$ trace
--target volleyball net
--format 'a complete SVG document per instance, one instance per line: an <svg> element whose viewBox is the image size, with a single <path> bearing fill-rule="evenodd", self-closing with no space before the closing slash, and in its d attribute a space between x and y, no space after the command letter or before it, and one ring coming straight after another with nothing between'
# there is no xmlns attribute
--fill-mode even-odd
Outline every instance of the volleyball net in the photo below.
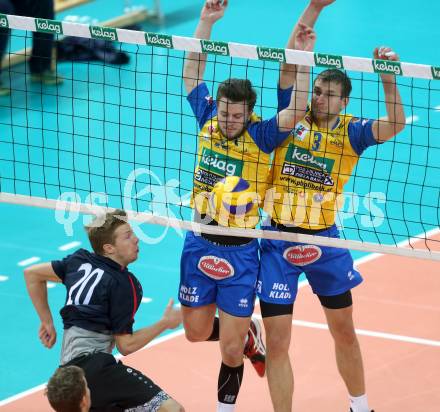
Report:
<svg viewBox="0 0 440 412"><path fill-rule="evenodd" d="M94 61L58 61L55 68L65 81L54 88L30 83L26 65L3 68L2 78L12 93L0 99L0 202L56 209L59 216L77 212L93 214L106 208L124 208L135 221L215 234L282 239L383 253L388 253L440 260L439 243L433 237L439 229L440 169L440 67L300 51L197 39L163 34L7 15L0 15L0 27L14 29L11 36L29 41L32 32L54 33L59 41L67 37L87 39L91 48L102 47L103 59ZM225 227L193 223L193 210L190 206L195 166L204 161L206 171L215 181L233 173L228 166L234 166L233 160L198 152L199 126L190 108L183 83L183 65L186 52L206 53L208 57L204 78L211 95L215 98L218 85L228 78L250 79L258 94L254 112L265 120L277 113L277 86L281 62L310 66L312 80L325 68L344 69L351 78L353 89L346 112L362 118L377 119L386 113L380 73L395 74L407 117L405 129L390 141L367 149L359 160L345 189L336 218L342 239L333 239L305 234ZM113 65L104 57L116 51L128 56L128 64ZM321 186L325 173L319 160L314 159L311 175ZM302 172L310 166L310 156L303 152L295 167ZM261 220L267 214L260 208Z"/></svg>

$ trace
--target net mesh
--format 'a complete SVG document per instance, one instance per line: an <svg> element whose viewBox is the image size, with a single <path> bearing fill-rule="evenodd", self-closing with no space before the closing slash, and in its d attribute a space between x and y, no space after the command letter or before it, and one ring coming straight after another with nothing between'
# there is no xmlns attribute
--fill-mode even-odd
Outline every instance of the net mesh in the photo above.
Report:
<svg viewBox="0 0 440 412"><path fill-rule="evenodd" d="M281 61L310 65L313 79L324 67L344 67L351 78L353 89L347 111L363 118L377 119L386 113L379 71L390 70L396 74L407 117L405 130L385 144L371 147L364 152L345 188L345 198L336 220L341 230L341 240L335 244L334 240L294 234L282 234L285 239L305 239L310 242L379 252L405 254L439 260L438 243L430 238L439 228L440 110L440 68L404 63L392 67L380 66L380 61L219 42L202 42L196 39L54 21L38 22L30 18L0 15L0 26L13 28L14 43L29 45L31 30L55 32L59 41L65 36L87 39L84 46L101 49L103 61L58 61L57 70L64 79L62 86L50 87L30 82L27 65L11 66L3 70L3 85L11 88L10 96L0 98L0 188L2 201L55 208L76 207L85 212L94 212L93 205L139 212L138 219L176 227L191 228L192 212L190 205L194 170L198 161L197 146L198 126L187 100L182 78L185 51L209 52L204 79L213 97L220 82L230 77L250 79L259 95L254 111L265 120L274 116L277 109L277 85ZM201 225L197 229L212 233L244 234L243 230ZM279 238L280 234L257 230L246 230L246 236ZM129 64L117 65L108 63L118 52L129 56Z"/></svg>

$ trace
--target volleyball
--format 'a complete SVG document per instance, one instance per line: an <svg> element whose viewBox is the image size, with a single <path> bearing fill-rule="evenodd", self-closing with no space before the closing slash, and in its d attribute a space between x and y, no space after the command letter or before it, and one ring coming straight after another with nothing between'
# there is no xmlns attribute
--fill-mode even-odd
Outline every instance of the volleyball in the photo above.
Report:
<svg viewBox="0 0 440 412"><path fill-rule="evenodd" d="M238 220L245 220L250 217L258 215L258 207L257 194L251 188L249 182L242 178L237 176L227 176L215 184L211 192L210 199L210 214L219 224L227 226L243 226L237 223ZM235 222L235 224L230 223Z"/></svg>

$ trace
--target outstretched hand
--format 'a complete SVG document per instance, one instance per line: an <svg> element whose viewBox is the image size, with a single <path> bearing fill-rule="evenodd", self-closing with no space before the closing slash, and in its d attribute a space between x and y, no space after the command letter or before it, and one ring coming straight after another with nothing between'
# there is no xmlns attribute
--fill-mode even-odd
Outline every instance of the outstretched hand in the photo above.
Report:
<svg viewBox="0 0 440 412"><path fill-rule="evenodd" d="M39 337L42 344L47 348L52 348L56 341L56 331L52 323L46 323L42 322L39 329Z"/></svg>
<svg viewBox="0 0 440 412"><path fill-rule="evenodd" d="M295 49L299 50L308 51L313 51L316 40L316 34L314 30L310 27L302 23L298 23L298 30L296 34L295 41Z"/></svg>
<svg viewBox="0 0 440 412"><path fill-rule="evenodd" d="M399 61L399 57L392 49L392 48L386 46L383 46L375 48L373 53L374 59L379 59L393 61Z"/></svg>
<svg viewBox="0 0 440 412"><path fill-rule="evenodd" d="M203 8L202 9L200 19L209 22L213 24L218 20L223 17L223 16L228 4L228 0L207 0Z"/></svg>
<svg viewBox="0 0 440 412"><path fill-rule="evenodd" d="M170 299L166 307L162 318L166 323L168 328L171 329L177 328L182 322L182 315L180 307L178 308L174 307L174 300Z"/></svg>

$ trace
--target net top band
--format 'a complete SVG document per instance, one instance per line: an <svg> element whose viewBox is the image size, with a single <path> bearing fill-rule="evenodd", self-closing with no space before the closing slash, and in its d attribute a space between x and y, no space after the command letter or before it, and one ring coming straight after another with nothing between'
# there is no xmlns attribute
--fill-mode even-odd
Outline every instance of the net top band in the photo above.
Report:
<svg viewBox="0 0 440 412"><path fill-rule="evenodd" d="M186 51L254 60L268 61L295 64L316 67L331 68L369 73L390 74L407 77L435 80L440 80L440 66L435 66L393 61L310 52L272 47L267 47L229 42L224 42L148 32L130 30L68 22L11 15L0 14L0 28L7 28L63 35L112 41Z"/></svg>

